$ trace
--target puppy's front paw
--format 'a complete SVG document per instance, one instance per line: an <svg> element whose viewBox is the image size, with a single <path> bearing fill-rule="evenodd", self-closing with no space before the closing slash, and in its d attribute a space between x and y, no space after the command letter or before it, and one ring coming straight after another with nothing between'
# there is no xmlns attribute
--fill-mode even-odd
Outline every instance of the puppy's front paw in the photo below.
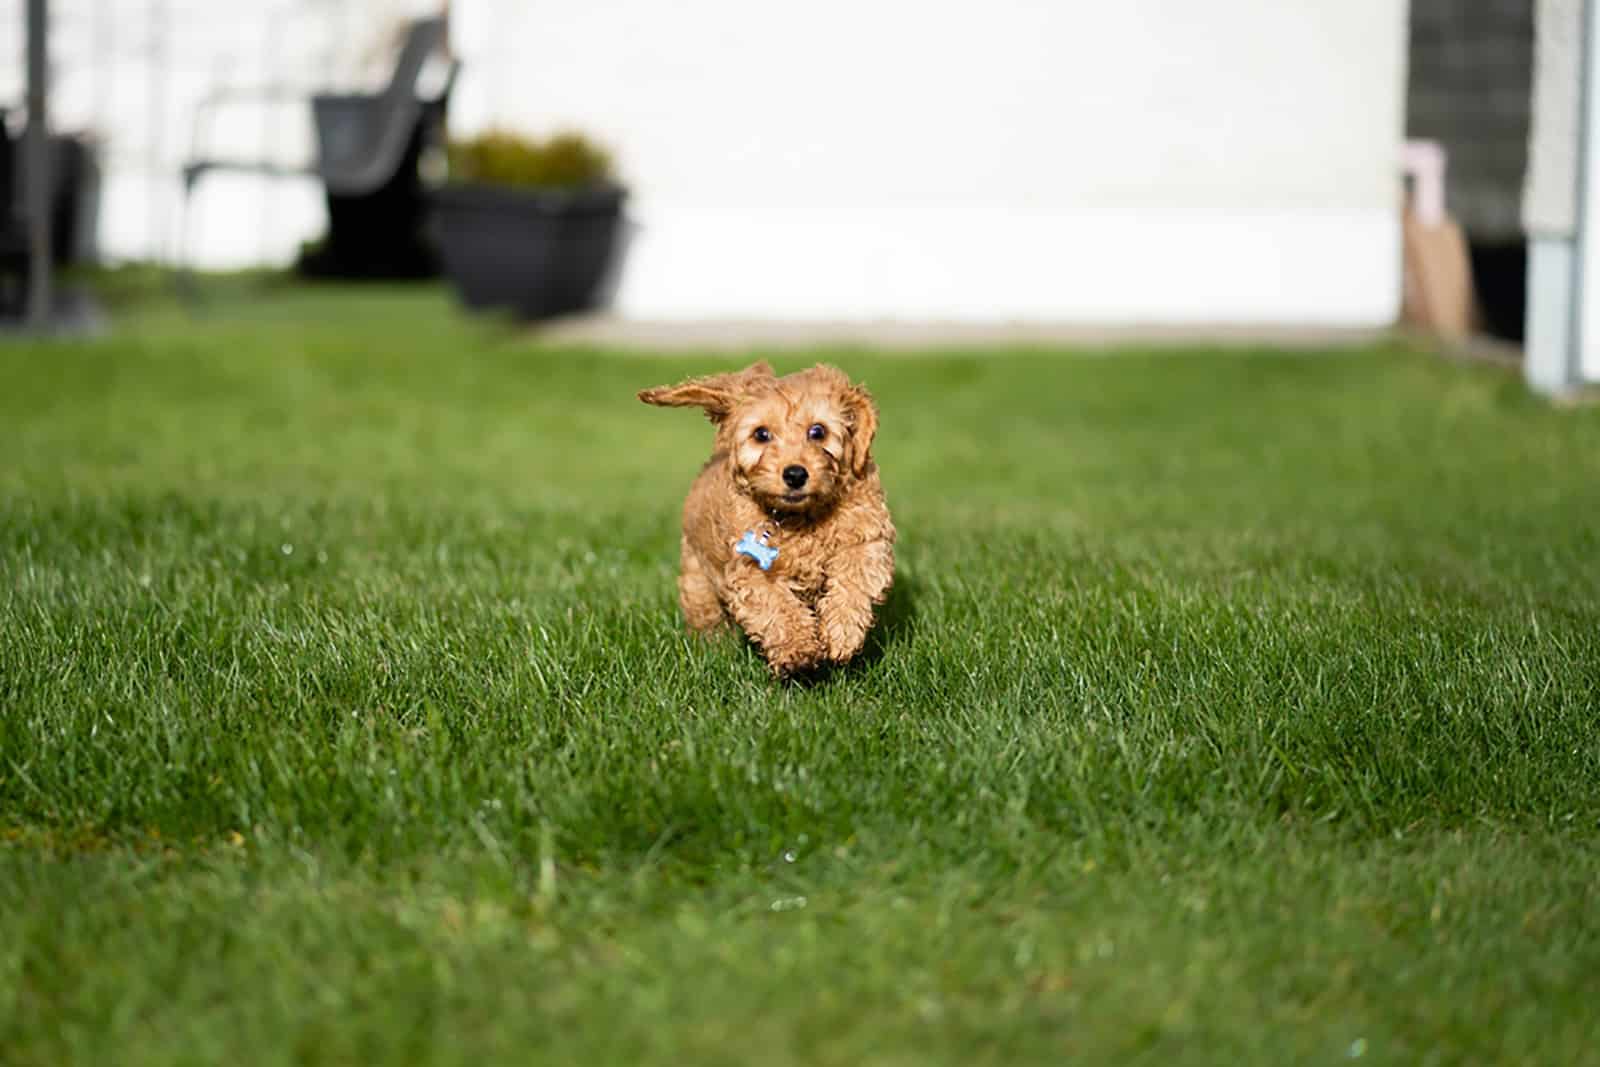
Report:
<svg viewBox="0 0 1600 1067"><path fill-rule="evenodd" d="M864 634L831 634L824 652L826 660L831 663L842 665L854 658L864 644Z"/></svg>
<svg viewBox="0 0 1600 1067"><path fill-rule="evenodd" d="M794 636L791 640L764 647L763 651L773 673L781 677L791 675L812 669L820 665L825 657L825 647L815 633Z"/></svg>
<svg viewBox="0 0 1600 1067"><path fill-rule="evenodd" d="M870 604L832 605L833 610L824 612L820 624L820 631L827 660L833 663L842 664L852 659L862 648L873 620Z"/></svg>

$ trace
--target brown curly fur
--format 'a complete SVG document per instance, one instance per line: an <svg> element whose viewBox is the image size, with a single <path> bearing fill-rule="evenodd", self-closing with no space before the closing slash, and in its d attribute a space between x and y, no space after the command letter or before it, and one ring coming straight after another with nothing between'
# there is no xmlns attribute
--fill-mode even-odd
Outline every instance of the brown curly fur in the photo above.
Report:
<svg viewBox="0 0 1600 1067"><path fill-rule="evenodd" d="M821 365L779 378L764 361L739 371L641 391L638 398L651 405L701 407L717 428L713 454L692 485L684 508L679 589L681 609L690 628L701 633L718 629L732 619L759 645L775 673L787 674L828 663L843 664L859 653L872 623L874 606L882 603L893 579L895 535L871 449L879 418L871 396L834 367ZM733 547L745 532L766 530L780 552L768 572ZM798 464L809 474L799 492L784 484L783 470ZM811 426L823 427L821 440L809 437ZM757 428L764 428L770 440L758 441Z"/></svg>

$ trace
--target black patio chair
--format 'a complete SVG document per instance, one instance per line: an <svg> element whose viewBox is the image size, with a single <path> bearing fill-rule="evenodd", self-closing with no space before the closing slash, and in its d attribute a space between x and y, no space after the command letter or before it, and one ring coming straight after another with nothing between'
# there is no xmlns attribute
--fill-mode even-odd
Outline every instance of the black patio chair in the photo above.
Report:
<svg viewBox="0 0 1600 1067"><path fill-rule="evenodd" d="M460 64L452 60L441 91L429 98L420 97L417 84L427 59L446 44L446 23L438 17L412 22L387 87L378 94L309 94L316 135L317 159L309 165L295 166L272 161L245 161L203 157L197 153L216 105L235 99L306 99L306 92L281 88L252 91L223 90L207 97L197 108L193 135L194 153L183 169L184 198L178 258L180 279L186 278L192 195L201 178L213 172L228 171L271 177L320 177L325 189L329 216L328 253L351 274L412 273L396 260L414 259L423 252L426 205L417 166L424 150L442 141L449 96Z"/></svg>

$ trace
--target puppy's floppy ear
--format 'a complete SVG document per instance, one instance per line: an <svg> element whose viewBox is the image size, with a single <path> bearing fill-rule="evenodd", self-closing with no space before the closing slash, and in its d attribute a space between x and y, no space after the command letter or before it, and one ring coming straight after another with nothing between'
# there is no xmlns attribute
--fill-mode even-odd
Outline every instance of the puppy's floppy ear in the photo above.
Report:
<svg viewBox="0 0 1600 1067"><path fill-rule="evenodd" d="M640 400L651 405L670 407L700 407L712 422L720 422L730 414L744 395L755 385L775 378L772 369L765 361L759 361L740 371L691 379L678 384L643 390L637 394Z"/></svg>
<svg viewBox="0 0 1600 1067"><path fill-rule="evenodd" d="M850 430L846 443L844 457L853 475L859 478L865 474L871 459L870 450L878 428L878 412L870 393L861 385L849 385L843 391L840 398Z"/></svg>

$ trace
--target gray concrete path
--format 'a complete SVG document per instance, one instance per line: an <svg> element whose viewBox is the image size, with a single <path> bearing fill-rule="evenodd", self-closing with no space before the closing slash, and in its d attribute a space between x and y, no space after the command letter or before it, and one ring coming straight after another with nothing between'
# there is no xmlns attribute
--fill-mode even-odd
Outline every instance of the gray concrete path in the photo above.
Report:
<svg viewBox="0 0 1600 1067"><path fill-rule="evenodd" d="M586 315L564 318L533 328L536 337L549 343L670 352L697 351L779 350L801 348L864 348L895 350L1049 347L1091 349L1128 346L1151 347L1268 347L1307 350L1351 347L1374 343L1393 335L1392 331L1285 326L1097 326L1061 323L990 323L911 321L832 322L710 320L700 321L649 321L605 315Z"/></svg>

